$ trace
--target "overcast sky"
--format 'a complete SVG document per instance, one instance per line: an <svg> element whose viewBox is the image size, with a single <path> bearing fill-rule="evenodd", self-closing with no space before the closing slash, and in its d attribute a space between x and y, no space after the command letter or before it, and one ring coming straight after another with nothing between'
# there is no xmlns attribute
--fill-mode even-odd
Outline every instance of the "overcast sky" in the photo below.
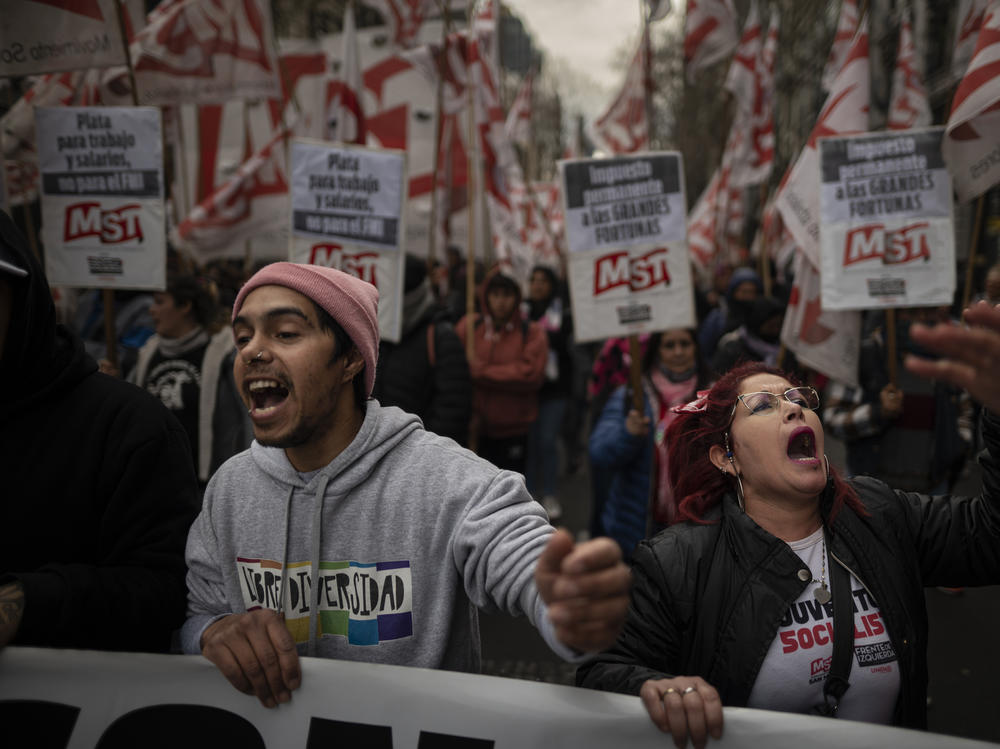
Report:
<svg viewBox="0 0 1000 749"><path fill-rule="evenodd" d="M546 64L560 79L560 94L570 109L584 109L587 116L592 117L598 115L621 81L623 73L612 68L620 49L637 41L641 21L639 0L503 0L522 20L538 46L546 52Z"/></svg>

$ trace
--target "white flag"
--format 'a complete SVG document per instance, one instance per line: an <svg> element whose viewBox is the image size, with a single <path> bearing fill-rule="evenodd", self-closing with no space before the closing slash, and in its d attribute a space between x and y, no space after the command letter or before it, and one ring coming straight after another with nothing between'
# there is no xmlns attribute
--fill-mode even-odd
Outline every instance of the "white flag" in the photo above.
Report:
<svg viewBox="0 0 1000 749"><path fill-rule="evenodd" d="M820 274L802 252L796 254L793 285L782 327L781 342L794 353L800 362L831 378L848 385L858 386L858 364L860 348L861 313L857 311L823 311L820 299Z"/></svg>
<svg viewBox="0 0 1000 749"><path fill-rule="evenodd" d="M343 47L339 78L330 86L331 99L328 111L328 139L336 142L347 143L364 144L366 139L365 118L361 103L362 91L362 82L353 9L353 5L349 3L345 11L342 41Z"/></svg>
<svg viewBox="0 0 1000 749"><path fill-rule="evenodd" d="M892 93L888 115L887 128L897 130L931 126L932 116L926 90L917 68L917 55L908 15L904 15L901 26L896 68L893 76Z"/></svg>
<svg viewBox="0 0 1000 749"><path fill-rule="evenodd" d="M688 0L684 24L684 54L686 73L689 82L693 82L694 74L698 71L713 64L729 55L738 44L740 38L736 23L735 9L732 0Z"/></svg>
<svg viewBox="0 0 1000 749"><path fill-rule="evenodd" d="M955 42L953 47L951 72L954 79L961 79L964 75L974 52L981 24L990 0L960 0L956 15L957 21L955 29Z"/></svg>
<svg viewBox="0 0 1000 749"><path fill-rule="evenodd" d="M637 50L627 71L623 86L609 107L598 119L587 125L588 136L604 150L612 154L632 153L649 148L649 133L646 106L649 40L648 27L645 27Z"/></svg>
<svg viewBox="0 0 1000 749"><path fill-rule="evenodd" d="M828 97L806 144L780 186L776 203L786 226L800 248L816 268L820 266L819 233L819 158L816 141L821 137L865 132L868 127L870 88L867 19L863 19L841 70L834 82Z"/></svg>
<svg viewBox="0 0 1000 749"><path fill-rule="evenodd" d="M834 39L823 74L821 82L824 91L831 91L833 83L847 59L848 54L857 31L859 22L859 7L858 0L842 0L841 10Z"/></svg>
<svg viewBox="0 0 1000 749"><path fill-rule="evenodd" d="M996 155L1000 146L1000 49L1000 0L992 0L987 11L980 29L975 52L955 95L942 146L942 153L953 179L955 191L960 201L970 200L1000 181L1000 166L996 162Z"/></svg>
<svg viewBox="0 0 1000 749"><path fill-rule="evenodd" d="M526 147L532 139L532 101L533 73L528 73L517 93L508 113L505 126L506 137L513 142Z"/></svg>

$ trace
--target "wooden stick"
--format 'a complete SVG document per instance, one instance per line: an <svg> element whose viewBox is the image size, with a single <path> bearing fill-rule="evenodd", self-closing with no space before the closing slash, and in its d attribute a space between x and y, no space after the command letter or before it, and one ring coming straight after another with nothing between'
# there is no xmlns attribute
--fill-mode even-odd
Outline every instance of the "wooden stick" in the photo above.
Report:
<svg viewBox="0 0 1000 749"><path fill-rule="evenodd" d="M985 193L980 195L977 204L976 214L973 227L973 231L968 251L965 284L963 295L962 310L966 309L969 305L971 299L976 251L978 246L980 233L983 220Z"/></svg>
<svg viewBox="0 0 1000 749"><path fill-rule="evenodd" d="M885 309L885 328L887 355L887 368L890 385L897 386L897 360L896 319L894 307Z"/></svg>
<svg viewBox="0 0 1000 749"><path fill-rule="evenodd" d="M629 379L632 392L632 407L642 415L644 414L643 403L642 380L642 354L638 334L632 334L628 337L630 356L631 357Z"/></svg>

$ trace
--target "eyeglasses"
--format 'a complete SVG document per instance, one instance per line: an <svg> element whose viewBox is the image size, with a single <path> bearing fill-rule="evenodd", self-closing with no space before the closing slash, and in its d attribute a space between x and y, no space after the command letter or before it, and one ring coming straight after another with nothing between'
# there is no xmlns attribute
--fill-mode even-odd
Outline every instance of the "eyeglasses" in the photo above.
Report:
<svg viewBox="0 0 1000 749"><path fill-rule="evenodd" d="M764 391L741 394L737 396L737 401L743 404L752 415L769 412L779 407L781 398L804 409L817 410L820 404L819 395L813 387L796 387L779 394ZM733 416L736 409L736 403L733 405Z"/></svg>

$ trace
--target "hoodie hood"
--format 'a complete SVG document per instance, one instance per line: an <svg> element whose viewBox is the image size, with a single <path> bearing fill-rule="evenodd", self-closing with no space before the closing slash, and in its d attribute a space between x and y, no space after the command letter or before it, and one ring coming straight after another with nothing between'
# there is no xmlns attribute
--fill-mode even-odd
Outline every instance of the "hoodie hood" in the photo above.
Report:
<svg viewBox="0 0 1000 749"><path fill-rule="evenodd" d="M56 315L50 289L41 266L30 249L25 239L8 214L0 211L0 242L4 261L28 272L23 276L4 272L2 278L11 288L11 315L0 361L0 405L8 415L29 409L36 403L70 387L97 370L97 364L84 350L81 342L64 326L56 323Z"/></svg>
<svg viewBox="0 0 1000 749"><path fill-rule="evenodd" d="M750 267L743 266L735 269L731 275L726 290L726 297L731 303L733 300L733 294L738 286L743 283L748 281L754 283L757 288L758 295L763 292L763 283L758 273Z"/></svg>

